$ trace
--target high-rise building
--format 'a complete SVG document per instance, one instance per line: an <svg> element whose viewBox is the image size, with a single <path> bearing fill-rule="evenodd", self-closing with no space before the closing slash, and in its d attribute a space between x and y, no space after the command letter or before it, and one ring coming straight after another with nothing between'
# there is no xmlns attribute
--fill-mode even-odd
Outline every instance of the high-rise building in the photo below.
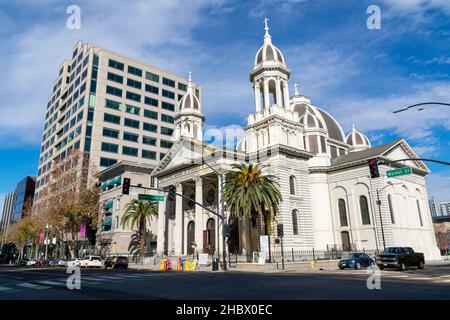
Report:
<svg viewBox="0 0 450 320"><path fill-rule="evenodd" d="M442 216L450 216L450 202L443 202L440 204Z"/></svg>
<svg viewBox="0 0 450 320"><path fill-rule="evenodd" d="M39 194L51 179L50 169L75 149L81 151L83 155L89 155L89 164L88 177L92 178L95 173L120 161L129 161L154 166L166 153L172 145L173 139L175 107L187 90L188 80L174 74L96 46L80 41L75 45L71 59L63 62L53 86L53 90L48 100L40 154L36 184L35 201L39 201ZM194 91L201 100L201 87L197 86Z"/></svg>
<svg viewBox="0 0 450 320"><path fill-rule="evenodd" d="M13 190L12 192L8 193L5 198L4 200L2 213L0 223L0 233L3 234L3 233L8 227L11 222L11 218L15 193ZM4 235L0 240L1 244L3 245L5 240Z"/></svg>
<svg viewBox="0 0 450 320"><path fill-rule="evenodd" d="M431 216L434 217L440 216L442 215L440 206L436 199L437 198L432 197L428 199L428 202L430 210Z"/></svg>
<svg viewBox="0 0 450 320"><path fill-rule="evenodd" d="M22 218L26 210L31 209L32 204L35 190L35 184L36 178L34 177L28 176L20 181L16 186L14 199L12 207L11 221L16 222Z"/></svg>

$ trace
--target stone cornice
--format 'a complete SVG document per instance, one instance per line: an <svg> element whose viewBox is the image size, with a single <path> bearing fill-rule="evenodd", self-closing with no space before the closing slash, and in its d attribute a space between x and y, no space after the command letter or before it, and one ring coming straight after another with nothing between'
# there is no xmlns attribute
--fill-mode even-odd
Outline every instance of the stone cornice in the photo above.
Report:
<svg viewBox="0 0 450 320"><path fill-rule="evenodd" d="M249 75L250 82L253 82L254 78L264 72L269 71L278 71L285 74L289 79L289 77L291 73L290 69L282 65L276 65L268 66L270 65L265 65L263 66L259 66L251 71Z"/></svg>

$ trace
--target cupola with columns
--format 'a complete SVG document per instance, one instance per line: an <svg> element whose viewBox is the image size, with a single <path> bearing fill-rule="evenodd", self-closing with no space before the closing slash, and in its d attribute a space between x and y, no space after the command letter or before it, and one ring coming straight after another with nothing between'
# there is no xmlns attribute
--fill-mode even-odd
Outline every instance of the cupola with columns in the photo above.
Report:
<svg viewBox="0 0 450 320"><path fill-rule="evenodd" d="M272 43L272 39L269 33L268 20L267 17L264 21L265 31L264 39L262 47L257 52L253 69L250 73L250 80L253 84L255 99L255 112L260 112L264 109L274 105L287 109L289 106L289 89L288 82L291 72L286 65L283 55L279 49Z"/></svg>
<svg viewBox="0 0 450 320"><path fill-rule="evenodd" d="M349 152L355 152L363 150L371 147L371 145L369 139L363 134L356 130L354 123L352 126L352 130L346 137L346 141L350 146Z"/></svg>
<svg viewBox="0 0 450 320"><path fill-rule="evenodd" d="M203 123L205 120L201 104L198 98L195 94L195 88L192 79L192 74L190 71L189 76L189 80L186 94L180 100L176 110L174 137L176 141L180 136L195 139L202 141L203 137Z"/></svg>

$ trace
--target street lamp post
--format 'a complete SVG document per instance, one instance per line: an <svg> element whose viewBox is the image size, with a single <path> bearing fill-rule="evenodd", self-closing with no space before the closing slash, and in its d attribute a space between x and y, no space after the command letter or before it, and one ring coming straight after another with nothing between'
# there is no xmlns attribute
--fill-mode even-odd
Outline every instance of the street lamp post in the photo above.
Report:
<svg viewBox="0 0 450 320"><path fill-rule="evenodd" d="M45 241L45 260L47 260L48 254L48 232L50 225L47 223L45 227L45 239L44 237Z"/></svg>
<svg viewBox="0 0 450 320"><path fill-rule="evenodd" d="M406 111L412 108L419 107L421 107L417 109L420 111L424 110L422 106L431 105L437 105L450 106L450 103L436 102L422 102L424 103L420 103L404 107L393 111L393 113L397 113L401 112Z"/></svg>
<svg viewBox="0 0 450 320"><path fill-rule="evenodd" d="M380 195L379 195L381 190L377 189L377 203L379 211L380 223L381 230L382 234L383 246L383 250L386 249L385 240L384 230L382 217L381 212L381 204Z"/></svg>
<svg viewBox="0 0 450 320"><path fill-rule="evenodd" d="M224 206L224 178L223 171L222 169L220 173L203 160L203 163L220 177L220 183L221 201L221 205L220 203L221 208L220 213L221 211L222 227L222 231L223 251L222 255L223 257L223 262L224 270L227 270L226 253L227 245L226 241L225 228L226 220Z"/></svg>

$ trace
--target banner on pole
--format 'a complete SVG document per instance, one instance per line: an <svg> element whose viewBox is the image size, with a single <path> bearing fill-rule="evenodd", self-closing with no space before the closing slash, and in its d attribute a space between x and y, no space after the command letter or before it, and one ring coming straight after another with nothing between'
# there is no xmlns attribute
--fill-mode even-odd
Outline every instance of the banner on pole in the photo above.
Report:
<svg viewBox="0 0 450 320"><path fill-rule="evenodd" d="M86 235L86 224L84 223L82 223L80 227L80 237L84 238Z"/></svg>

